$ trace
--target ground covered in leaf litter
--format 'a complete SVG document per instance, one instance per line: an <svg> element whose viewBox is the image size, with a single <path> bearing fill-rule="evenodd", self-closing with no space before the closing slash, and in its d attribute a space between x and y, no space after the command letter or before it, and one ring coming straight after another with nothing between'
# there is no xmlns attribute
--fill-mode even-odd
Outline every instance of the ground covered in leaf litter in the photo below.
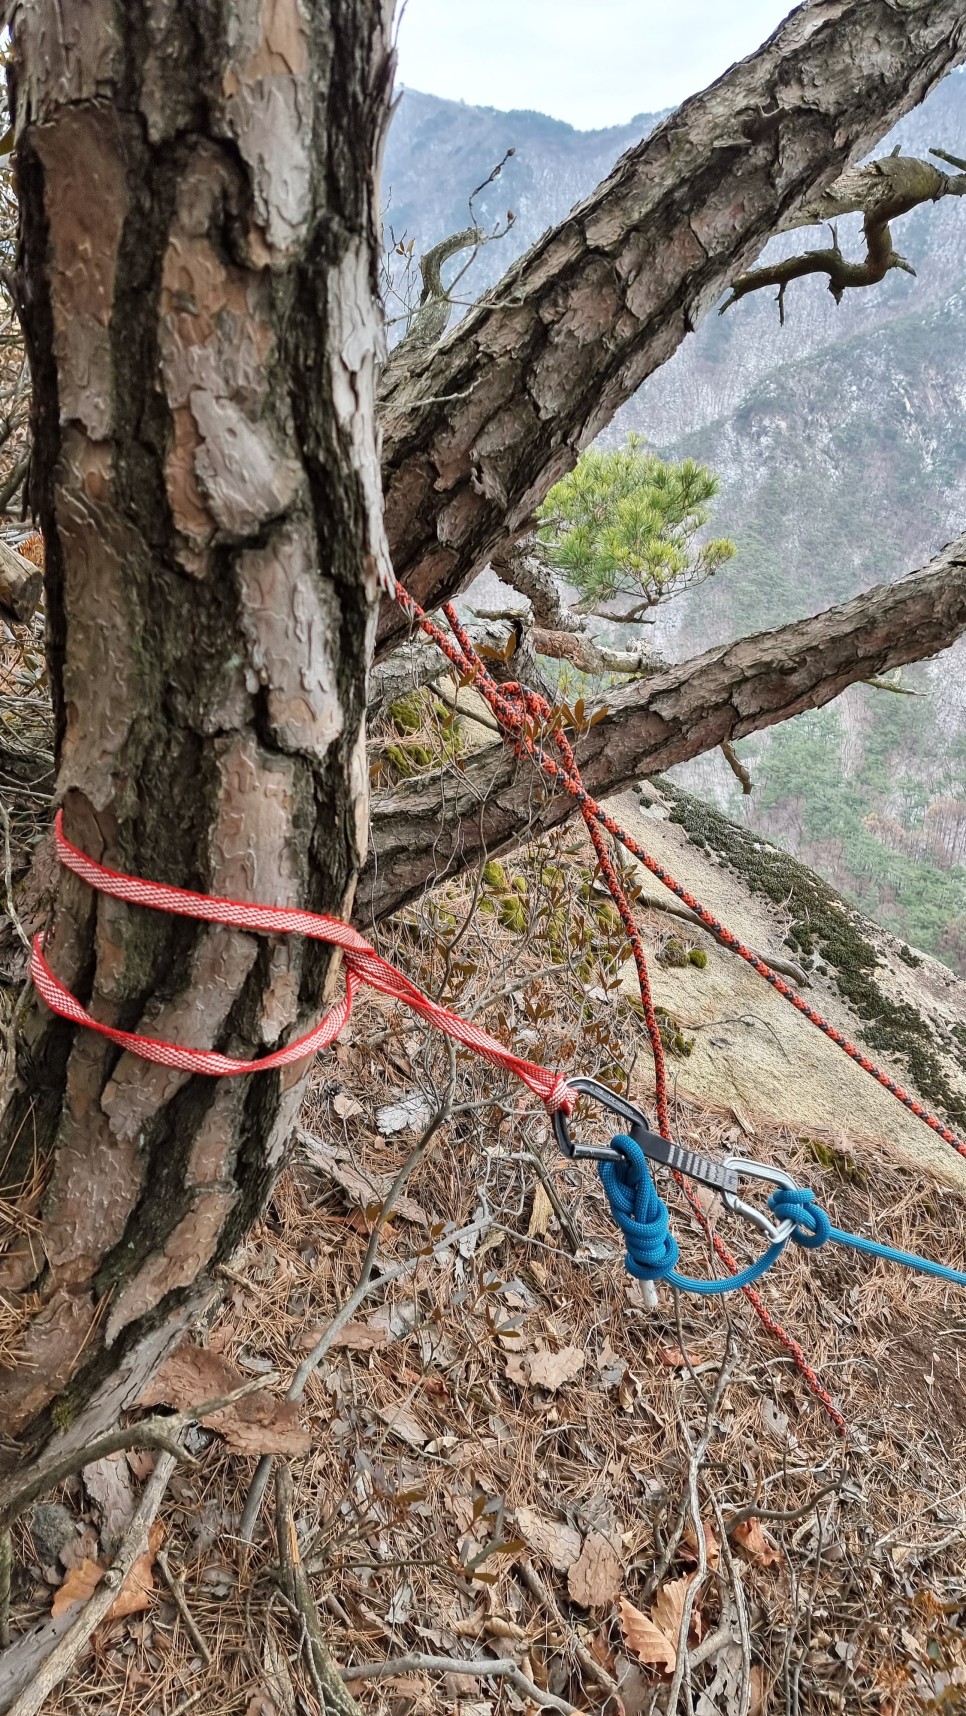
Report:
<svg viewBox="0 0 966 1716"><path fill-rule="evenodd" d="M266 1217L223 1275L228 1296L146 1396L177 1407L271 1372L282 1380L193 1434L194 1465L177 1470L148 1550L86 1658L46 1707L54 1715L172 1716L185 1710L279 1716L323 1709L302 1626L278 1587L276 1519L267 1497L251 1548L238 1541L238 1522L259 1451L278 1449L295 1474L294 1546L307 1571L334 1661L381 1668L349 1683L362 1710L392 1716L490 1716L566 1707L616 1716L675 1709L707 1716L846 1710L885 1716L966 1708L966 1600L963 1591L966 1318L956 1290L833 1250L788 1256L763 1289L767 1303L805 1347L849 1420L844 1441L744 1301L662 1300L653 1312L626 1273L593 1168L559 1160L543 1112L488 1068L460 1060L391 1005L369 997L342 1043L320 1062L305 1111L297 1161L279 1184ZM384 949L427 985L539 1060L624 1082L646 1100L650 1074L641 1020L619 985L626 951L579 842L571 835L433 896L384 936ZM815 1190L837 1223L955 1262L966 1256L966 1198L920 1181L854 1140L755 1127L747 1117L678 1105L678 1135L700 1150L738 1150L785 1165ZM101 1575L152 1462L142 1453L101 1462L22 1522L14 1629L81 1599ZM395 1184L368 1292L331 1340L296 1408L278 1395L354 1293L379 1210ZM671 1196L685 1269L710 1272L707 1240ZM653 955L666 954L667 923L644 917ZM671 1049L688 1045L668 1018Z"/></svg>

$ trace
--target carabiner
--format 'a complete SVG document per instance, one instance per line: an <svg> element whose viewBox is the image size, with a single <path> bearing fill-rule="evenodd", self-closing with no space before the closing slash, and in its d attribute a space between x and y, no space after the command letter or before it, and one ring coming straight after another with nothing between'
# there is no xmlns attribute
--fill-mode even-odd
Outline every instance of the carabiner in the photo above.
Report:
<svg viewBox="0 0 966 1716"><path fill-rule="evenodd" d="M723 1202L730 1213L742 1216L759 1229L773 1245L784 1243L795 1230L795 1221L788 1219L777 1222L738 1196L736 1186L722 1191ZM796 1181L783 1170L740 1157L733 1156L726 1159L725 1168L732 1171L736 1182L743 1176L792 1190L798 1190Z"/></svg>
<svg viewBox="0 0 966 1716"><path fill-rule="evenodd" d="M608 1087L593 1079L577 1077L567 1081L569 1088L578 1094L589 1096L625 1121L627 1133L640 1147L648 1159L664 1165L725 1194L738 1194L739 1179L726 1162L722 1164L684 1148L651 1131L643 1113ZM558 1109L552 1116L555 1135L560 1149L572 1160L623 1161L622 1153L612 1146L599 1146L580 1143L570 1137L567 1114Z"/></svg>

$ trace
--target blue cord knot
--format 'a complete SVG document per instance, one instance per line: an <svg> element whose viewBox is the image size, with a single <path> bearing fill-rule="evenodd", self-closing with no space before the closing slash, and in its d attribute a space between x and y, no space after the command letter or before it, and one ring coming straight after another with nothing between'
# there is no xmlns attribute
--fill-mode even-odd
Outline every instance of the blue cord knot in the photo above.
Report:
<svg viewBox="0 0 966 1716"><path fill-rule="evenodd" d="M746 1287L761 1278L782 1255L787 1239L771 1245L757 1260L728 1279L699 1280L678 1274L675 1268L680 1250L670 1230L669 1211L654 1186L646 1155L638 1143L628 1135L618 1135L611 1141L623 1158L620 1162L599 1161L600 1178L614 1217L626 1243L626 1267L631 1275L646 1281L665 1281L671 1286L703 1296L714 1296ZM809 1188L778 1186L769 1198L769 1208L779 1221L789 1220L796 1224L788 1238L809 1251L830 1241L966 1288L966 1273L834 1227Z"/></svg>
<svg viewBox="0 0 966 1716"><path fill-rule="evenodd" d="M833 1231L831 1222L823 1210L816 1204L814 1192L810 1189L778 1187L769 1199L769 1208L779 1221L790 1220L796 1225L789 1238L801 1247L810 1250L818 1249L830 1239Z"/></svg>
<svg viewBox="0 0 966 1716"><path fill-rule="evenodd" d="M655 1188L644 1153L636 1141L626 1135L618 1135L612 1142L625 1159L619 1163L604 1161L599 1163L600 1177L616 1223L624 1237L626 1245L626 1266L629 1273L638 1279L652 1281L665 1280L679 1259L679 1246L671 1233L669 1212Z"/></svg>

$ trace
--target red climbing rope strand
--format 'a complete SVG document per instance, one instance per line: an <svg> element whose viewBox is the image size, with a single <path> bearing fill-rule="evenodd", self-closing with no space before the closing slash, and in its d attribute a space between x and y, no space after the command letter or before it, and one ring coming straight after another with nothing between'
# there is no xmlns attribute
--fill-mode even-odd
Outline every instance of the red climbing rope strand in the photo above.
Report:
<svg viewBox="0 0 966 1716"><path fill-rule="evenodd" d="M602 808L583 786L578 771L543 754L514 700L518 688L514 685L498 686L485 669L451 606L443 609L458 641L458 647L435 625L403 587L397 584L396 599L461 673L474 675L474 684L505 726L508 741L519 754L525 755L578 803L585 820L605 829L673 893L677 895L716 938L751 965L778 993L904 1106L960 1154L966 1157L966 1143L945 1123L912 1096L813 1007L709 911Z"/></svg>
<svg viewBox="0 0 966 1716"><path fill-rule="evenodd" d="M365 984L406 1005L456 1041L517 1077L552 1111L571 1108L573 1099L564 1077L513 1054L487 1032L434 1001L402 973L385 961L359 933L340 919L293 908L266 906L208 896L127 875L96 863L65 838L60 811L55 820L55 841L59 860L94 889L129 902L173 914L265 933L298 934L342 948L347 975L344 995L308 1034L256 1060L243 1060L118 1029L93 1017L58 979L44 957L42 934L34 939L30 972L39 994L54 1012L96 1032L144 1059L191 1073L228 1076L265 1071L303 1061L332 1042L348 1022L359 986Z"/></svg>
<svg viewBox="0 0 966 1716"><path fill-rule="evenodd" d="M303 935L341 948L346 968L345 994L308 1034L256 1060L243 1060L115 1028L92 1015L57 978L43 955L44 936L34 938L30 973L41 998L55 1012L146 1059L190 1073L231 1076L269 1070L302 1061L330 1044L347 1024L358 989L364 983L405 1004L456 1041L518 1077L552 1111L571 1108L573 1099L565 1078L513 1054L488 1033L438 1004L378 955L367 941L340 919L295 908L268 906L205 895L128 875L98 864L66 839L59 811L54 826L59 860L96 890L150 909L262 933ZM552 721L553 712L546 700L519 684L496 684L449 604L444 608L452 639L435 624L398 582L396 600L462 675L470 677L497 717L505 740L520 756L526 756L579 805L603 876L618 911L633 954L654 1062L657 1121L662 1136L671 1137L664 1050L654 1009L644 949L627 896L604 839L604 829L679 898L717 939L741 956L788 1001L908 1109L965 1157L965 1143L830 1024L651 857L584 788L570 740ZM841 1432L846 1424L800 1346L781 1326L752 1286L742 1289L766 1328L788 1351L801 1375ZM674 1174L721 1261L734 1273L738 1264L705 1216L688 1182ZM551 737L561 760L547 756L539 740Z"/></svg>
<svg viewBox="0 0 966 1716"><path fill-rule="evenodd" d="M633 956L654 1064L656 1113L659 1133L669 1139L672 1135L664 1047L654 1009L645 952L632 908L601 831L601 826L630 849L630 839L584 789L570 740L560 728L549 733L561 759L559 765L537 748L532 734L546 728L553 712L546 700L516 682L499 686L488 672L451 606L443 609L459 648L455 647L399 585L396 598L413 613L421 627L463 673L474 673L474 685L496 714L508 743L534 760L576 799L593 845L604 881L619 913ZM741 1289L765 1328L788 1353L800 1375L842 1435L846 1431L845 1421L801 1346L770 1311L758 1291L750 1285ZM704 1213L687 1179L674 1169L673 1178L684 1193L692 1211L728 1272L734 1275L741 1267Z"/></svg>

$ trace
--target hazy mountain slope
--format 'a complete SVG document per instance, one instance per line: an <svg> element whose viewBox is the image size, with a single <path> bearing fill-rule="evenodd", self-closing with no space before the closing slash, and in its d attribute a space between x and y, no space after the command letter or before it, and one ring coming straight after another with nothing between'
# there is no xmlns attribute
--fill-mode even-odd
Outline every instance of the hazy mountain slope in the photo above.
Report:
<svg viewBox="0 0 966 1716"><path fill-rule="evenodd" d="M897 272L869 292L849 293L839 308L817 278L790 287L782 329L770 292L745 300L722 317L712 314L621 413L604 438L614 442L634 427L671 457L696 456L717 470L723 483L713 528L734 538L740 552L718 579L675 603L661 619L661 642L678 657L740 633L816 610L921 564L966 524L966 205L951 198L896 223L895 243L919 271L916 280ZM790 846L899 934L966 968L966 648L906 675L905 684L926 694L914 700L858 689L835 709L746 742L758 787L752 799L740 799L733 777L713 758L686 770L687 783ZM615 129L585 134L535 113L497 113L407 91L390 133L385 179L392 228L415 239L416 253L467 222L467 196L510 146L517 151L476 205L487 224L514 208L517 219L507 238L482 250L460 288L471 299L497 280L511 260L596 183L657 118L646 115ZM953 75L879 147L926 155L933 145L966 154L966 73ZM816 229L773 240L776 255L825 241ZM842 247L858 254L857 222L841 222Z"/></svg>

